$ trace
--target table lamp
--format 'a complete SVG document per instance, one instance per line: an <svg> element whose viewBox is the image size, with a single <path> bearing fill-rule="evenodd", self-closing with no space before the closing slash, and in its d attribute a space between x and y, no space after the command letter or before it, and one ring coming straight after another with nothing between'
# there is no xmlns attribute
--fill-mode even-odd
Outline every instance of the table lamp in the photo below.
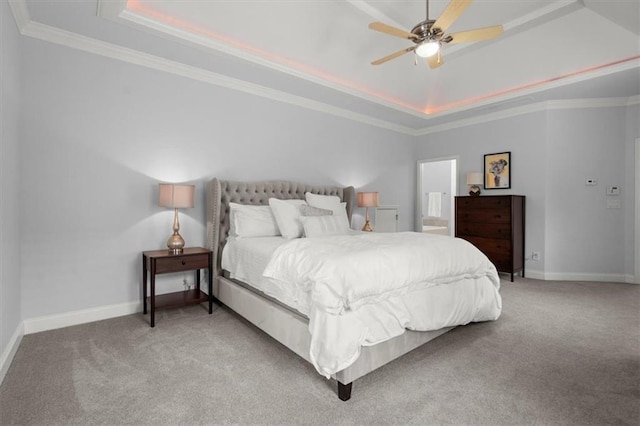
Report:
<svg viewBox="0 0 640 426"><path fill-rule="evenodd" d="M366 207L365 222L362 231L372 232L373 230L372 226L371 226L368 214L368 207L375 207L379 206L379 192L358 192L357 195L357 203L358 207Z"/></svg>
<svg viewBox="0 0 640 426"><path fill-rule="evenodd" d="M167 241L167 246L172 254L182 254L185 242L179 232L178 208L190 208L194 207L194 193L195 185L184 185L165 183L159 183L159 206L174 208L175 211L173 225L173 233Z"/></svg>
<svg viewBox="0 0 640 426"><path fill-rule="evenodd" d="M480 172L469 172L467 176L466 182L468 186L470 196L479 196L481 193L480 185L484 184L483 183L483 174Z"/></svg>

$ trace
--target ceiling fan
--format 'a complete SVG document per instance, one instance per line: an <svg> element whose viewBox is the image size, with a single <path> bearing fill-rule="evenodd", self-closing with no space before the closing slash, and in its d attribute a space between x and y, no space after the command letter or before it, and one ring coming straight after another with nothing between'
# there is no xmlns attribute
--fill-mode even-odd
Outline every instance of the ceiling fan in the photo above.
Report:
<svg viewBox="0 0 640 426"><path fill-rule="evenodd" d="M444 63L441 52L442 44L452 44L485 40L497 37L504 31L501 25L448 34L444 33L451 25L469 6L473 0L452 0L437 20L429 20L429 0L426 0L426 20L419 23L409 32L378 22L374 22L369 25L369 29L381 32L398 37L411 40L415 45L401 50L372 62L371 65L378 65L413 51L419 57L426 58L430 68L437 68Z"/></svg>

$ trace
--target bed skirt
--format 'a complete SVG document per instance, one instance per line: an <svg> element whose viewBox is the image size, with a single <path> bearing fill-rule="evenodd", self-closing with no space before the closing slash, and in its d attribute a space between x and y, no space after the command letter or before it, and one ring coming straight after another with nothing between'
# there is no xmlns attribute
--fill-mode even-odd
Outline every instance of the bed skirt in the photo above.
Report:
<svg viewBox="0 0 640 426"><path fill-rule="evenodd" d="M214 293L221 302L300 356L311 363L309 354L311 338L308 328L308 319L301 314L280 304L270 300L256 291L239 284L233 280L220 276L214 286ZM336 373L332 377L341 383L346 385L393 360L454 328L447 327L434 331L416 331L406 330L403 334L373 346L363 346L359 358L350 366Z"/></svg>

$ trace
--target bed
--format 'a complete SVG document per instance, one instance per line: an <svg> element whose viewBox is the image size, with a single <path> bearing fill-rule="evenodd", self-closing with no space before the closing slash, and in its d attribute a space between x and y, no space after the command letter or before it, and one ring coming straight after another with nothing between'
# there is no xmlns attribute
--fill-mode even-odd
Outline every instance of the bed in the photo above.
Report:
<svg viewBox="0 0 640 426"><path fill-rule="evenodd" d="M375 327L350 325L360 322L359 316L376 315L371 313L378 303L386 309L408 303L404 298L412 298L412 293L404 289L396 295L375 301L363 298L344 303L342 299L323 298L317 294L328 294L333 298L333 291L316 292L313 297L306 293L299 293L288 299L272 289L275 284L283 276L295 283L303 282L307 277L289 276L287 268L274 269L281 264L304 264L316 258L282 258L285 254L302 256L304 245L314 244L321 248L339 238L346 254L351 244L357 247L373 246L383 234L351 235L286 240L281 237L266 237L254 240L230 238L230 209L234 206L269 206L270 199L285 200L304 200L308 193L329 198L336 197L341 201L349 222L353 211L355 192L353 187L315 186L285 181L237 182L213 179L206 186L207 245L214 252L214 296L221 302L315 366L319 373L337 380L338 396L343 401L350 399L353 381L460 325L477 320L495 320L500 314L499 280L494 265L483 265L483 274L447 280L446 284L411 289L427 299L431 309L440 310L439 306L448 306L459 291L468 285L473 287L474 298L481 294L482 304L473 318L458 318L451 321L434 320L424 331L400 330L383 337L377 334ZM225 265L233 265L232 259L241 258L245 248L253 248L254 252L249 254L246 269L257 269L270 277L260 277L260 272L239 271ZM416 236L438 239L439 244L448 244L456 239L440 236L426 236L420 233L407 233L387 237L412 240ZM376 336L369 340L362 338L357 343L340 341L370 328ZM334 345L339 356L334 360ZM379 327L385 333L386 325ZM316 263L311 269L318 270Z"/></svg>

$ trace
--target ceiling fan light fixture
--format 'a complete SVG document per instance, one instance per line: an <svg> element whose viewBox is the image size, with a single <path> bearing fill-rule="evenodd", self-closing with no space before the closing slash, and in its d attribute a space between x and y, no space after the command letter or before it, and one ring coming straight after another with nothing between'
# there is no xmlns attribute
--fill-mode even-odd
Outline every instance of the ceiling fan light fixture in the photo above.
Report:
<svg viewBox="0 0 640 426"><path fill-rule="evenodd" d="M416 55L417 55L423 58L427 58L437 54L440 49L440 42L436 40L425 40L416 47L415 51Z"/></svg>

